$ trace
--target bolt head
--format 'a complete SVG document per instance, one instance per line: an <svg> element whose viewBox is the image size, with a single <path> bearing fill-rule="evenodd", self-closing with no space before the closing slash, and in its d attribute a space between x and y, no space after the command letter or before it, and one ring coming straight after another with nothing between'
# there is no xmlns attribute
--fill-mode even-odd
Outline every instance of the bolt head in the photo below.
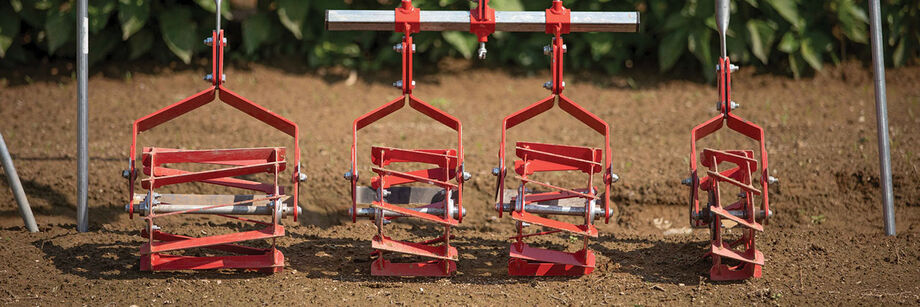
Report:
<svg viewBox="0 0 920 307"><path fill-rule="evenodd" d="M397 81L392 84L394 86L392 87L401 88L403 86L403 82L400 80L398 81Z"/></svg>
<svg viewBox="0 0 920 307"><path fill-rule="evenodd" d="M462 175L463 181L467 181L471 179L471 174L468 172L463 172Z"/></svg>
<svg viewBox="0 0 920 307"><path fill-rule="evenodd" d="M130 178L131 172L130 170L123 170L122 173L122 177L128 179Z"/></svg>
<svg viewBox="0 0 920 307"><path fill-rule="evenodd" d="M619 181L620 179L618 175L614 173L611 172L610 176L611 180L611 183L615 183Z"/></svg>
<svg viewBox="0 0 920 307"><path fill-rule="evenodd" d="M689 186L692 184L692 178L688 178L690 177L683 179L681 182L682 185Z"/></svg>
<svg viewBox="0 0 920 307"><path fill-rule="evenodd" d="M301 182L305 182L307 179L308 178L306 174L302 173L299 173L298 176L298 180Z"/></svg>
<svg viewBox="0 0 920 307"><path fill-rule="evenodd" d="M543 84L543 86L544 88L550 90L552 89L553 85L552 81L548 81Z"/></svg>
<svg viewBox="0 0 920 307"><path fill-rule="evenodd" d="M403 46L401 45L403 44L397 44L393 46L393 50L398 53L402 53Z"/></svg>
<svg viewBox="0 0 920 307"><path fill-rule="evenodd" d="M212 81L213 79L213 75L211 74L206 74L203 79L206 81Z"/></svg>
<svg viewBox="0 0 920 307"><path fill-rule="evenodd" d="M546 45L543 47L543 51L544 55L551 55L553 50L552 51L552 46L548 45Z"/></svg>
<svg viewBox="0 0 920 307"><path fill-rule="evenodd" d="M343 177L344 177L344 179L348 180L352 180L353 176L353 172L349 171L345 173Z"/></svg>
<svg viewBox="0 0 920 307"><path fill-rule="evenodd" d="M494 168L493 168L491 173L492 173L493 176L498 176L500 173L500 168L496 167Z"/></svg>
<svg viewBox="0 0 920 307"><path fill-rule="evenodd" d="M213 39L212 37L208 37L203 40L204 45L211 46L213 45Z"/></svg>
<svg viewBox="0 0 920 307"><path fill-rule="evenodd" d="M775 184L779 182L779 179L772 176L768 176L768 181L767 179L768 184Z"/></svg>

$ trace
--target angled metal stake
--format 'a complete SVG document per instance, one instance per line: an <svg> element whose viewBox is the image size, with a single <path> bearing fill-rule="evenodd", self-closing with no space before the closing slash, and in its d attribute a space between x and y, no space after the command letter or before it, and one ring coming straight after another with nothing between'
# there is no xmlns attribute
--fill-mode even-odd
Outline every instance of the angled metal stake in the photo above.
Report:
<svg viewBox="0 0 920 307"><path fill-rule="evenodd" d="M875 87L875 92L877 119L877 127L880 169L880 185L885 234L889 236L895 236L895 218L894 214L890 146L886 91L884 60L880 15L880 0L869 0L869 6L871 41Z"/></svg>
<svg viewBox="0 0 920 307"><path fill-rule="evenodd" d="M31 232L37 232L39 231L27 198L23 189L17 173L14 167L13 162L1 133L0 136L0 160L2 160L2 166L6 174L15 199L19 207L20 214L24 221L26 228Z"/></svg>

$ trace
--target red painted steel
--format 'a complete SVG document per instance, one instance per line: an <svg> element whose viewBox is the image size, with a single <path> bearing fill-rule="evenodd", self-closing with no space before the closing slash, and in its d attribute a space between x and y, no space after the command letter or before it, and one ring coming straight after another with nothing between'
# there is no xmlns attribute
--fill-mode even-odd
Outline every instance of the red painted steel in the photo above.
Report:
<svg viewBox="0 0 920 307"><path fill-rule="evenodd" d="M284 188L279 185L279 177L286 167L285 149L279 147L201 150L187 150L151 147L145 147L141 156L142 173L149 176L141 181L141 187L147 190L145 201L146 214L143 235L149 241L141 247L141 270L247 269L268 272L278 272L284 268L284 256L274 245L275 238L285 235L280 223L282 210L273 210L270 222L219 214L224 217L265 226L260 230L197 238L161 232L153 223L155 219L225 206L248 205L256 201L266 201L275 208L285 205L281 200L284 196ZM296 124L250 101L224 87L223 55L225 44L223 30L212 32L212 67L210 73L210 88L136 120L133 125L132 142L130 150L128 178L130 202L128 206L129 216L133 218L135 208L134 191L138 175L136 163L138 134L151 129L218 99L244 113L293 137L294 145L294 168L291 180L293 187L293 217L297 221L299 183L301 177L299 139L299 130ZM223 204L213 204L186 211L156 214L151 208L157 205L155 189L185 183L199 182L248 190L268 194L264 197L256 195L250 200ZM202 248L238 254L231 256L182 256L165 254L165 252ZM224 167L203 171L188 171L175 168L172 164L200 164ZM237 242L271 239L271 248L256 248L233 244ZM263 183L234 177L268 173L274 180L270 183Z"/></svg>
<svg viewBox="0 0 920 307"><path fill-rule="evenodd" d="M462 220L462 213L456 220L451 212L462 212L462 193L464 184L462 134L462 125L458 119L413 96L413 57L414 51L412 34L419 31L420 10L412 6L411 1L405 0L395 10L396 18L395 31L404 33L404 37L396 49L401 53L402 59L401 85L402 95L354 120L351 153L351 169L346 175L352 190L352 220L357 223L357 214L359 170L358 159L358 131L404 107L407 103L413 109L457 132L457 147L445 149L402 149L376 146L371 148L371 162L375 165L370 169L378 175L370 179L372 189L378 191L377 200L371 205L378 210L374 219L378 232L372 240L373 255L378 258L371 264L371 274L375 276L450 276L456 271L457 249L451 246L451 227L459 224ZM413 183L430 184L442 189L446 195L442 201L422 205L417 208L443 208L444 215L440 216L415 211L386 202L387 189L394 186ZM396 220L395 216L386 215L396 213L434 223L443 227L443 234L435 238L421 242L406 242L394 240L384 234L384 222ZM383 256L388 252L392 252L430 258L435 260L413 263L392 262ZM400 171L384 168L394 163L419 163L434 166L432 168L410 171ZM455 193L457 201L454 205L453 197Z"/></svg>
<svg viewBox="0 0 920 307"><path fill-rule="evenodd" d="M479 42L484 43L488 41L488 36L495 32L495 10L488 6L489 0L478 0L478 4L477 7L470 10L470 32L476 35Z"/></svg>
<svg viewBox="0 0 920 307"><path fill-rule="evenodd" d="M508 130L549 110L555 105L604 137L604 148L594 148L551 144L516 142L516 154L521 160L514 161L514 171L520 176L512 176L520 182L517 195L510 200L515 204L511 217L517 222L517 234L509 249L509 274L520 276L577 276L591 273L595 266L595 256L588 248L588 239L599 235L594 225L592 212L595 201L603 200L605 222L609 222L610 186L612 181L609 125L571 100L562 93L565 88L563 80L563 55L566 49L561 35L569 32L570 11L563 6L561 1L553 1L551 8L546 10L546 32L553 35L552 46L551 95L506 117L503 122L499 150L499 163L496 186L496 207L501 218L507 172L505 164L505 147ZM580 225L573 224L534 215L525 211L528 204L540 201L565 199L570 198L583 199L585 204L585 223ZM525 237L553 234L561 231L584 237L582 250L572 253L530 247L522 241ZM580 171L587 176L587 187L583 189L569 189L531 179L529 176L539 172L555 172L559 171ZM604 196L599 196L593 186L594 174L602 173L604 185ZM552 230L526 235L522 230L525 224L535 224ZM526 189L525 185L533 183L552 192L533 192Z"/></svg>
<svg viewBox="0 0 920 307"><path fill-rule="evenodd" d="M719 58L719 115L691 129L690 180L690 222L693 227L709 227L711 231L711 244L705 256L712 257L713 264L710 273L711 280L738 280L761 277L762 267L764 260L763 254L755 248L755 234L762 231L770 216L768 193L769 179L767 154L763 129L752 123L744 120L732 113L731 86L731 62L728 57ZM700 156L697 150L698 141L721 129L723 125L759 143L759 160L754 158L755 150L725 150L704 149ZM727 206L723 206L720 192L721 182L738 189L739 200ZM740 227L742 233L739 239L730 243L723 241L724 220L728 220ZM708 193L708 201L704 208L700 204L700 190ZM698 174L697 161L708 169L705 176L701 179ZM735 216L728 211L744 211L744 217ZM756 171L760 172L758 188L754 184ZM760 195L760 208L756 207L754 197ZM763 210L764 214L761 220L756 219L758 210ZM722 163L733 165L729 169L719 168ZM734 264L725 264L725 258L730 259Z"/></svg>

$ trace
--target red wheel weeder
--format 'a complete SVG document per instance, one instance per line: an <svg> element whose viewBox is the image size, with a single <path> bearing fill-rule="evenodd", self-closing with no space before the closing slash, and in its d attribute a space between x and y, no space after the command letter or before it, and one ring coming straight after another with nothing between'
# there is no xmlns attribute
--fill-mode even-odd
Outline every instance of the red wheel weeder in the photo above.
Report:
<svg viewBox="0 0 920 307"><path fill-rule="evenodd" d="M693 227L709 227L711 231L711 243L705 256L711 256L713 263L710 273L711 280L738 280L761 277L761 268L764 263L764 255L755 248L755 234L764 230L763 226L772 214L769 208L768 192L769 184L775 182L775 178L768 176L768 162L763 129L752 123L744 120L730 112L739 106L731 100L731 72L737 69L728 58L725 43L725 31L728 25L728 1L718 0L717 5L717 19L722 40L722 53L717 67L718 73L719 102L717 106L720 114L691 130L690 177L684 180L684 184L690 186L690 222ZM760 143L759 160L755 159L754 150L728 150L704 149L699 156L701 165L708 168L704 177L700 180L697 167L697 142L720 129L724 126ZM741 237L733 241L725 241L722 227L729 227L725 220L741 229ZM723 205L722 184L737 188L738 198L727 205ZM704 208L700 206L699 191L705 191L709 198ZM761 196L760 209L755 206L755 196ZM759 178L754 175L760 170Z"/></svg>
<svg viewBox="0 0 920 307"><path fill-rule="evenodd" d="M552 45L545 50L552 55L552 80L543 85L553 92L550 96L506 117L503 122L499 156L499 167L492 171L497 177L495 206L501 218L502 212L510 212L512 219L516 221L517 234L510 246L509 274L521 276L548 276L561 275L576 276L589 274L595 269L595 255L588 247L589 238L598 236L598 232L593 224L595 219L603 218L608 223L612 213L609 196L611 184L618 180L618 176L612 172L609 127L607 123L583 108L561 93L565 87L563 80L563 54L567 51L561 35L569 33L569 10L562 6L562 1L553 1L553 7L546 10L546 32L553 35ZM515 178L521 183L516 190L504 190L504 184L507 174L505 163L506 131L550 109L556 105L604 137L604 148L596 148L524 142L516 142L515 153L521 159L514 161ZM522 240L528 237L552 234L561 232L583 237L582 249L573 253L531 247ZM570 189L534 180L530 176L538 172L557 172L561 171L580 171L586 175L587 187L579 189ZM584 218L584 224L572 224L539 216L540 215L572 215ZM530 224L542 226L551 230L525 235L523 227ZM604 192L601 196L593 185L595 174L601 174L604 185ZM534 192L526 188L526 184L532 184L549 192ZM597 201L602 201L603 207L598 205Z"/></svg>
<svg viewBox="0 0 920 307"><path fill-rule="evenodd" d="M300 150L298 145L298 125L224 88L223 53L226 41L218 23L217 29L204 41L212 48L212 70L204 79L212 83L208 89L134 121L128 169L122 174L128 181L130 198L126 209L131 217L138 212L147 223L141 234L149 241L140 247L141 258L140 267L142 271L221 269L249 269L267 272L280 272L284 265L284 256L275 246L275 238L285 235L280 219L286 215L293 215L295 221L300 210L298 203L299 183L305 178L300 169ZM196 150L187 150L153 147L144 147L142 155L143 174L149 176L140 181L146 193L134 194L135 182L138 176L135 164L138 134L151 129L211 102L215 98L293 137L295 166L291 180L293 195L285 195L279 176L286 167L285 147ZM182 214L210 214L262 225L263 229L203 237L190 237L163 232L154 223L154 219ZM195 182L242 189L256 192L248 195L161 194L154 191L162 187ZM172 252L199 248L239 255L221 256L195 256L168 254ZM172 164L193 164L218 165L224 168L201 171L185 171ZM271 248L255 248L232 243L271 238ZM271 174L273 182L262 183L235 177L261 173ZM240 217L240 215L261 215L272 217L268 222Z"/></svg>
<svg viewBox="0 0 920 307"><path fill-rule="evenodd" d="M463 183L470 178L463 168L462 125L458 119L411 95L415 86L412 70L412 58L415 51L412 34L419 32L419 9L412 6L411 1L402 1L400 7L395 10L396 32L405 33L402 42L393 48L402 54L402 79L393 84L402 90L402 95L386 104L356 119L353 124L353 143L351 149L351 170L345 174L345 179L351 181L352 207L349 212L354 223L359 216L371 218L375 223L377 230L371 245L377 258L371 265L371 274L377 276L449 276L456 271L457 249L451 245L451 227L459 224L463 217L462 197ZM446 149L402 149L373 146L371 150L372 171L378 175L372 178L369 186L358 186L358 144L357 135L358 131L407 105L457 132L457 147ZM416 218L443 226L443 234L433 239L421 242L411 242L399 241L385 235L383 226L393 220L407 217ZM434 259L429 261L413 263L391 262L384 257L389 252L411 255ZM406 172L385 168L392 163L419 163L432 166L430 168ZM404 185L412 183L421 183L436 186L431 188ZM357 208L359 204L371 204L370 208ZM401 205L415 205L415 207L397 206Z"/></svg>

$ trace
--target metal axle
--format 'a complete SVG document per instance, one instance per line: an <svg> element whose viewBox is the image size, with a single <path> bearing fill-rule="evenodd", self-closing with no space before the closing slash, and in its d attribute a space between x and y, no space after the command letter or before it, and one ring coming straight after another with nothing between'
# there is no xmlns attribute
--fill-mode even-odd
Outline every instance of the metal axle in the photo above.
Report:
<svg viewBox="0 0 920 307"><path fill-rule="evenodd" d="M429 214L437 216L444 216L444 208L407 208L407 209L421 213ZM372 208L358 208L356 216L361 217L367 217L371 218L375 217L375 211L382 209ZM405 217L407 216L396 212L394 212L384 210L387 217ZM454 209L453 216L454 219L458 219L459 217ZM466 216L467 212L465 208L462 211L462 215ZM349 208L349 216L354 212L352 208Z"/></svg>
<svg viewBox="0 0 920 307"><path fill-rule="evenodd" d="M271 216L274 209L272 206L257 206L237 205L235 206L227 206L188 212L187 214L207 214L240 215L262 215ZM202 205L184 205L160 204L152 207L153 214L160 214L190 210L206 207ZM134 212L139 212L141 216L147 216L148 208L146 203L135 205ZM288 206L283 206L280 212L284 215L293 214L292 207ZM302 214L302 209L296 206L298 215ZM128 210L127 204L124 210Z"/></svg>
<svg viewBox="0 0 920 307"><path fill-rule="evenodd" d="M712 219L713 214L706 208L704 211L693 214L692 219L696 221L700 220L708 224ZM728 212L734 216L743 219L748 219L746 211L742 210L729 210ZM757 210L755 218L757 220L762 220L766 217L772 217L773 215L772 211L765 215L765 211L761 210Z"/></svg>
<svg viewBox="0 0 920 307"><path fill-rule="evenodd" d="M534 214L551 215L576 216L585 216L585 207L571 206L559 206L535 204L528 204L523 207L526 212ZM602 206L596 205L594 207L594 219L600 219L605 217ZM514 203L503 203L501 209L504 212L514 212ZM613 208L610 209L610 214L613 215Z"/></svg>

